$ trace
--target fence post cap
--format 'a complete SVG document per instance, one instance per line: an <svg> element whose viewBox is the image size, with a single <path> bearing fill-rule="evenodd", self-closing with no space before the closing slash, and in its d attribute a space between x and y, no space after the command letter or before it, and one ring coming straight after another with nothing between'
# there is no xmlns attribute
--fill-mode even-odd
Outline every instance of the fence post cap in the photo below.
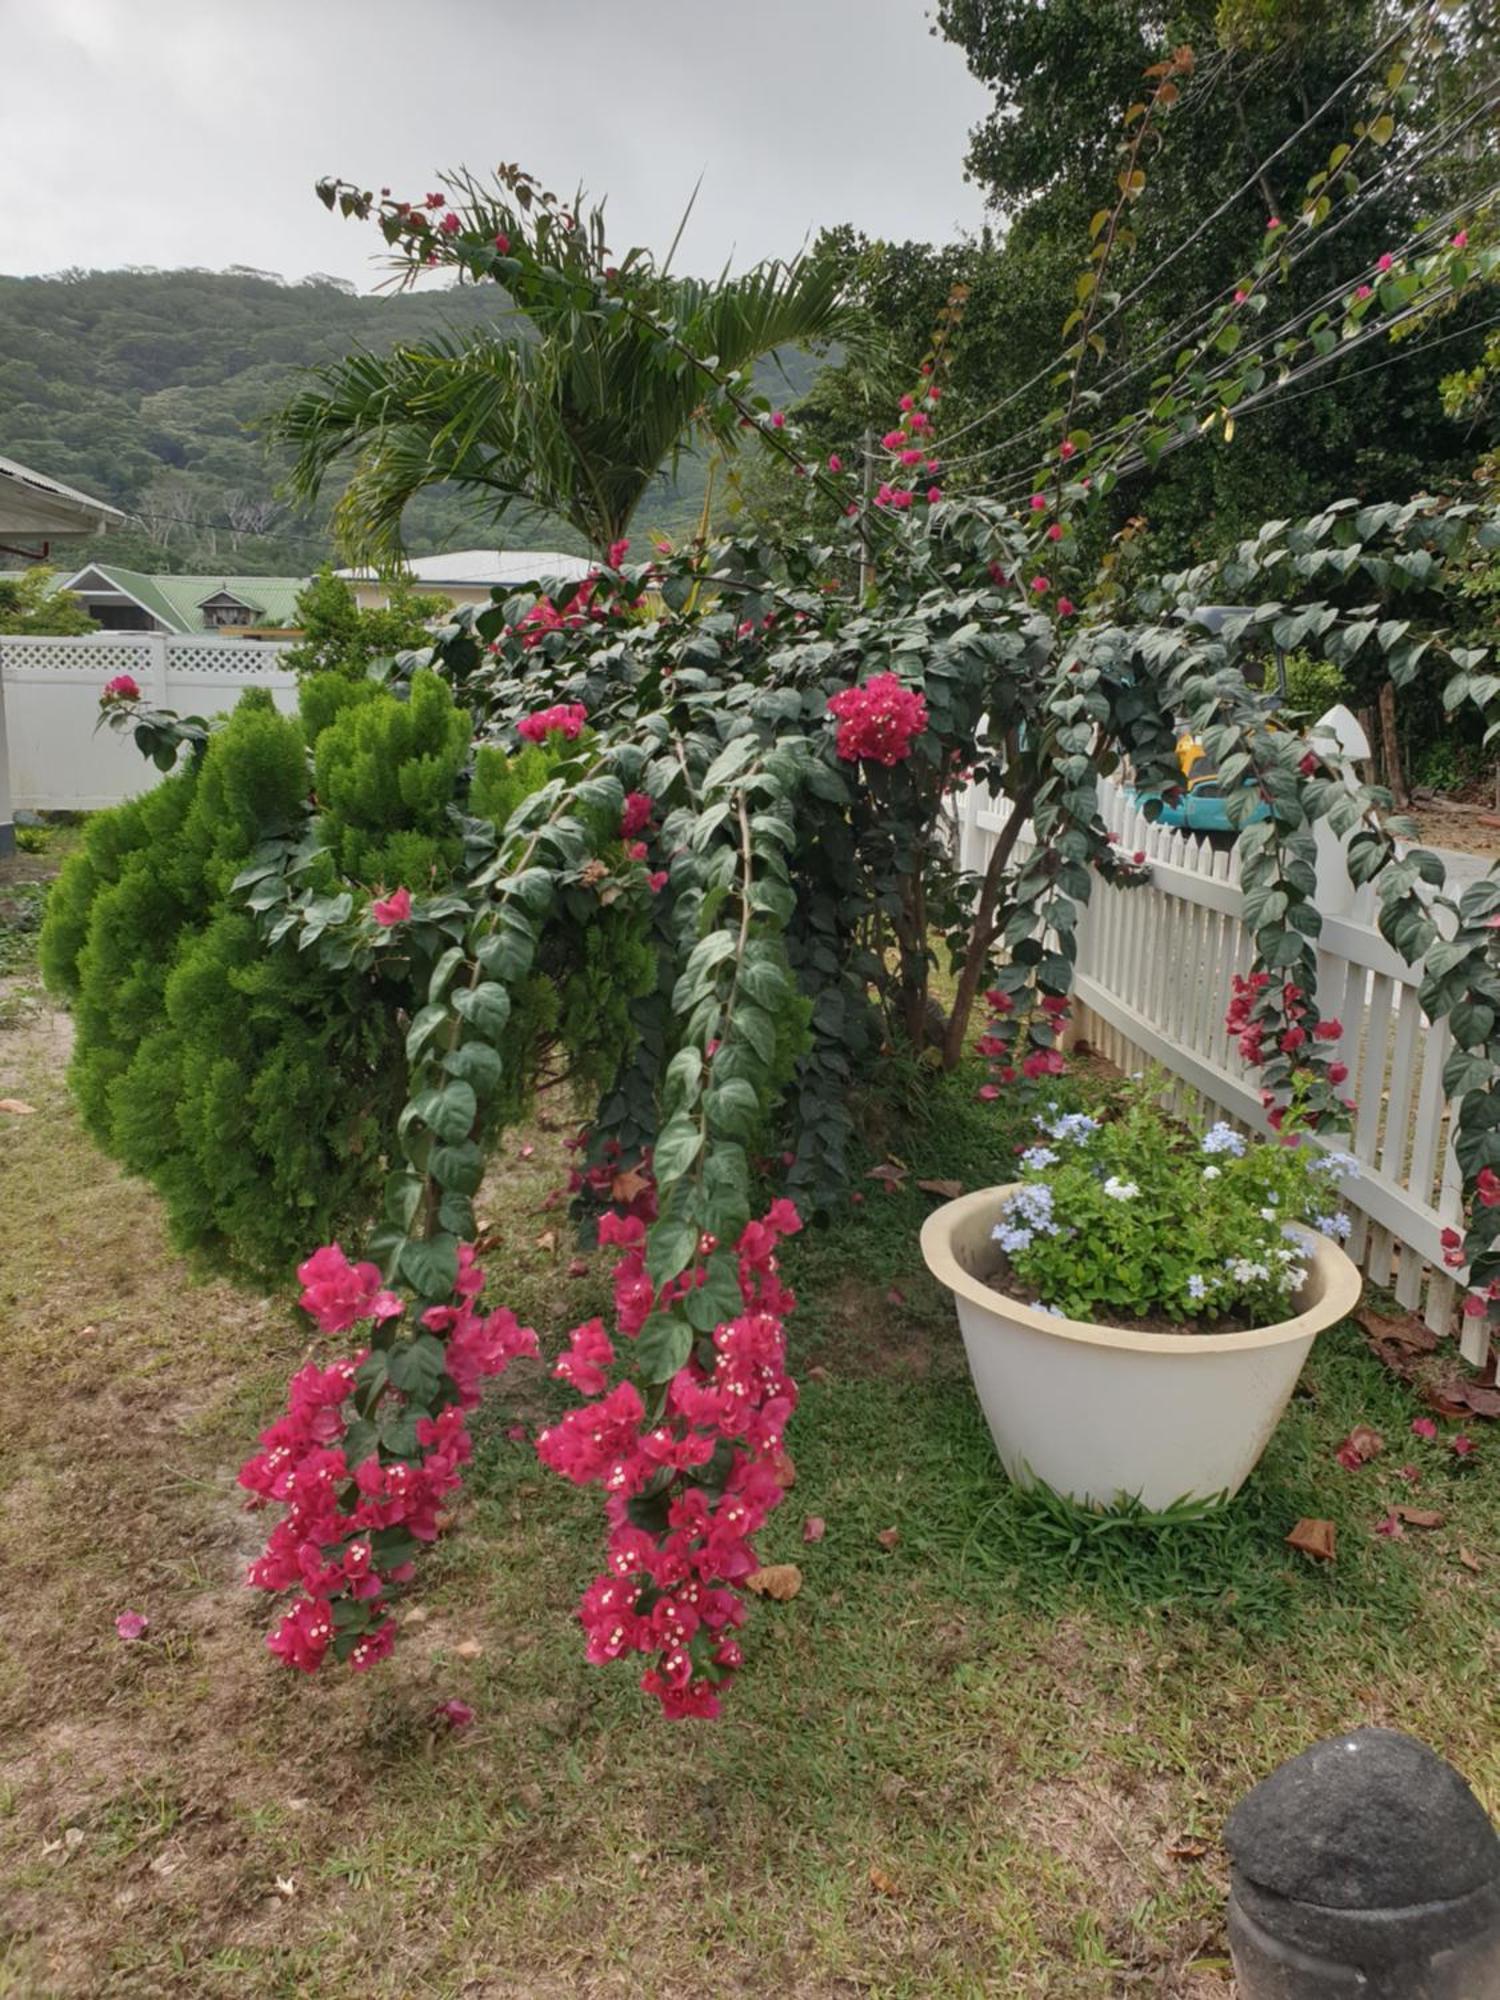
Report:
<svg viewBox="0 0 1500 2000"><path fill-rule="evenodd" d="M1225 1837L1235 1871L1249 1883L1279 1896L1328 1909L1363 1911L1454 1901L1500 1879L1500 1843L1486 1813L1462 1777L1424 1745L1397 1731L1365 1727L1314 1746L1277 1769L1238 1804L1226 1824Z"/></svg>

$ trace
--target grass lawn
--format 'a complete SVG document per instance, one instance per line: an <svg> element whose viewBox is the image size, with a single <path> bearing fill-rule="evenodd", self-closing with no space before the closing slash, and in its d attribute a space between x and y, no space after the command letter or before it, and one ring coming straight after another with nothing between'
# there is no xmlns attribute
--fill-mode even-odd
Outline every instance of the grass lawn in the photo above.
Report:
<svg viewBox="0 0 1500 2000"><path fill-rule="evenodd" d="M35 1110L0 1114L0 1317L8 1431L0 1471L0 1995L350 1996L890 1996L1228 1996L1222 1820L1248 1785L1314 1738L1366 1721L1407 1728L1456 1762L1492 1809L1500 1807L1500 1741L1493 1726L1500 1497L1491 1435L1466 1473L1406 1436L1417 1407L1346 1327L1322 1339L1265 1462L1233 1509L1195 1528L1091 1533L1005 1485L969 1387L951 1309L921 1271L915 1232L933 1197L871 1181L844 1221L791 1246L794 1351L805 1394L793 1430L798 1482L764 1542L764 1558L802 1564L801 1595L753 1614L747 1667L718 1724L663 1724L624 1670L587 1667L572 1606L600 1554L596 1502L544 1474L511 1425L536 1422L567 1399L538 1369L513 1370L480 1420L461 1527L428 1562L394 1658L369 1676L291 1677L263 1651L269 1604L238 1581L262 1527L239 1506L233 1475L299 1359L319 1346L290 1303L195 1278L169 1248L155 1197L119 1175L82 1134L63 1085L68 1031L14 962L0 988L0 1093ZM534 1321L548 1344L604 1303L605 1258L574 1278L545 1198L562 1180L561 1134L543 1119L492 1175L483 1207L501 1233L491 1293ZM1014 1134L962 1083L923 1114L891 1112L885 1142L917 1177L1002 1178ZM1282 1539L1302 1514L1336 1521L1338 1561L1318 1568ZM1392 1500L1441 1508L1446 1525L1392 1542L1371 1531ZM1335 1445L1359 1421L1383 1431L1389 1448L1357 1473L1334 1464ZM432 1706L455 1695L478 1711L467 1732L435 1733ZM150 1616L147 1638L122 1644L113 1620L126 1607ZM1420 1457L1429 1469L1413 1495L1395 1468ZM803 1516L825 1517L826 1538L804 1546Z"/></svg>

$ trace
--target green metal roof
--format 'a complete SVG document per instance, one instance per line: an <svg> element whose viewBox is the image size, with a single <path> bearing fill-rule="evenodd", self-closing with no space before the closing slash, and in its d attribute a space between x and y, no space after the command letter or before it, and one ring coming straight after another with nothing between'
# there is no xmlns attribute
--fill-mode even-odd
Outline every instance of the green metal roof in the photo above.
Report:
<svg viewBox="0 0 1500 2000"><path fill-rule="evenodd" d="M238 576L219 574L146 574L116 565L96 562L86 566L118 589L136 600L174 633L197 633L208 630L202 607L205 599L226 593L253 607L255 625L290 627L296 624L295 603L307 579L270 576Z"/></svg>

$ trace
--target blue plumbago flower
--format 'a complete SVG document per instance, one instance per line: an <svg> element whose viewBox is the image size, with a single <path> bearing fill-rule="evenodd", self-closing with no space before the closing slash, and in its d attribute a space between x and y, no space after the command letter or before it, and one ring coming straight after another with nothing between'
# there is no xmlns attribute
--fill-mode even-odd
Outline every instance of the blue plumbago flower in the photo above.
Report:
<svg viewBox="0 0 1500 2000"><path fill-rule="evenodd" d="M1211 1154L1226 1154L1240 1158L1246 1153L1247 1143L1244 1137L1225 1121L1218 1121L1202 1139L1202 1151Z"/></svg>
<svg viewBox="0 0 1500 2000"><path fill-rule="evenodd" d="M1053 1190L1044 1183L1027 1183L1021 1185L1006 1202L1003 1213L1007 1219L1018 1219L1032 1229L1047 1234L1058 1234L1058 1226L1053 1218Z"/></svg>
<svg viewBox="0 0 1500 2000"><path fill-rule="evenodd" d="M1067 1317L1062 1308L1054 1304L1049 1304L1037 1298L1033 1303L1032 1309L1057 1317Z"/></svg>
<svg viewBox="0 0 1500 2000"><path fill-rule="evenodd" d="M1351 1232L1351 1218L1345 1213L1340 1211L1331 1214L1314 1218L1314 1226L1327 1237L1340 1241L1347 1241Z"/></svg>
<svg viewBox="0 0 1500 2000"><path fill-rule="evenodd" d="M1060 1156L1052 1150L1044 1146L1037 1145L1029 1148L1020 1157L1020 1164L1025 1171L1041 1171L1057 1162Z"/></svg>
<svg viewBox="0 0 1500 2000"><path fill-rule="evenodd" d="M1330 1151L1312 1163L1314 1170L1325 1174L1332 1178L1359 1179L1361 1171L1360 1163L1353 1155L1345 1151Z"/></svg>
<svg viewBox="0 0 1500 2000"><path fill-rule="evenodd" d="M1221 1177L1221 1169L1211 1164L1202 1169L1202 1179L1209 1181L1215 1180Z"/></svg>
<svg viewBox="0 0 1500 2000"><path fill-rule="evenodd" d="M1236 1282L1243 1285L1258 1282L1268 1281L1271 1275L1268 1264L1244 1258L1225 1259L1226 1267Z"/></svg>
<svg viewBox="0 0 1500 2000"><path fill-rule="evenodd" d="M1038 1128L1054 1140L1081 1143L1099 1129L1099 1121L1082 1112L1065 1112L1051 1122L1039 1117L1036 1121Z"/></svg>
<svg viewBox="0 0 1500 2000"><path fill-rule="evenodd" d="M1137 1197L1140 1191L1137 1183L1123 1180L1117 1176L1111 1175L1104 1181L1103 1190L1106 1196L1118 1201L1127 1201Z"/></svg>
<svg viewBox="0 0 1500 2000"><path fill-rule="evenodd" d="M1002 1224L996 1226L992 1233L994 1239L1008 1256L1029 1248L1033 1240L1033 1231L1021 1226L1006 1226Z"/></svg>
<svg viewBox="0 0 1500 2000"><path fill-rule="evenodd" d="M1187 1280L1187 1289L1190 1298L1199 1302L1207 1296L1208 1285L1205 1279L1199 1274L1191 1274Z"/></svg>

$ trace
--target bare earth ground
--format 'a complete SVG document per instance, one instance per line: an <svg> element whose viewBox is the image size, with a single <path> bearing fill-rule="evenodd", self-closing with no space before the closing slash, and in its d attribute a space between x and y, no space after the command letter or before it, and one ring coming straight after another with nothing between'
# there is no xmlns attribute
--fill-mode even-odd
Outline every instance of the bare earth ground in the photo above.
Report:
<svg viewBox="0 0 1500 2000"><path fill-rule="evenodd" d="M765 1553L804 1566L801 1596L755 1614L749 1667L719 1725L663 1725L620 1671L585 1665L572 1606L598 1555L595 1506L546 1477L506 1425L558 1404L537 1370L486 1419L460 1532L435 1555L394 1658L371 1676L288 1677L262 1650L268 1605L238 1582L260 1525L239 1508L233 1473L311 1343L288 1302L197 1279L169 1248L155 1197L121 1177L81 1133L62 1080L69 1028L22 978L0 992L0 1093L35 1110L0 1115L0 1354L6 1393L0 1476L0 1993L33 1996L599 1996L1147 1996L1225 2000L1223 1816L1249 1783L1314 1738L1365 1720L1406 1726L1457 1761L1492 1807L1500 1803L1500 1745L1493 1725L1500 1506L1488 1437L1475 1474L1434 1473L1421 1497L1447 1510L1444 1529L1392 1544L1369 1530L1399 1486L1381 1461L1349 1475L1330 1456L1351 1421L1377 1422L1401 1459L1408 1407L1353 1337L1334 1336L1233 1520L1120 1557L1117 1543L1076 1549L1003 1486L972 1402L948 1310L917 1267L913 1228L927 1197L872 1191L847 1225L798 1247L804 1405L796 1426L799 1478ZM503 1295L552 1342L602 1303L602 1273L569 1277L565 1222L544 1204L561 1177L560 1133L538 1128L488 1187ZM1317 1570L1280 1541L1299 1512L1337 1519L1339 1563ZM914 1173L969 1172L948 1130L910 1143ZM473 1728L443 1736L428 1718L448 1695L473 1703ZM127 1607L151 1618L145 1640L121 1643L113 1621ZM826 1517L826 1539L803 1546L803 1514Z"/></svg>

